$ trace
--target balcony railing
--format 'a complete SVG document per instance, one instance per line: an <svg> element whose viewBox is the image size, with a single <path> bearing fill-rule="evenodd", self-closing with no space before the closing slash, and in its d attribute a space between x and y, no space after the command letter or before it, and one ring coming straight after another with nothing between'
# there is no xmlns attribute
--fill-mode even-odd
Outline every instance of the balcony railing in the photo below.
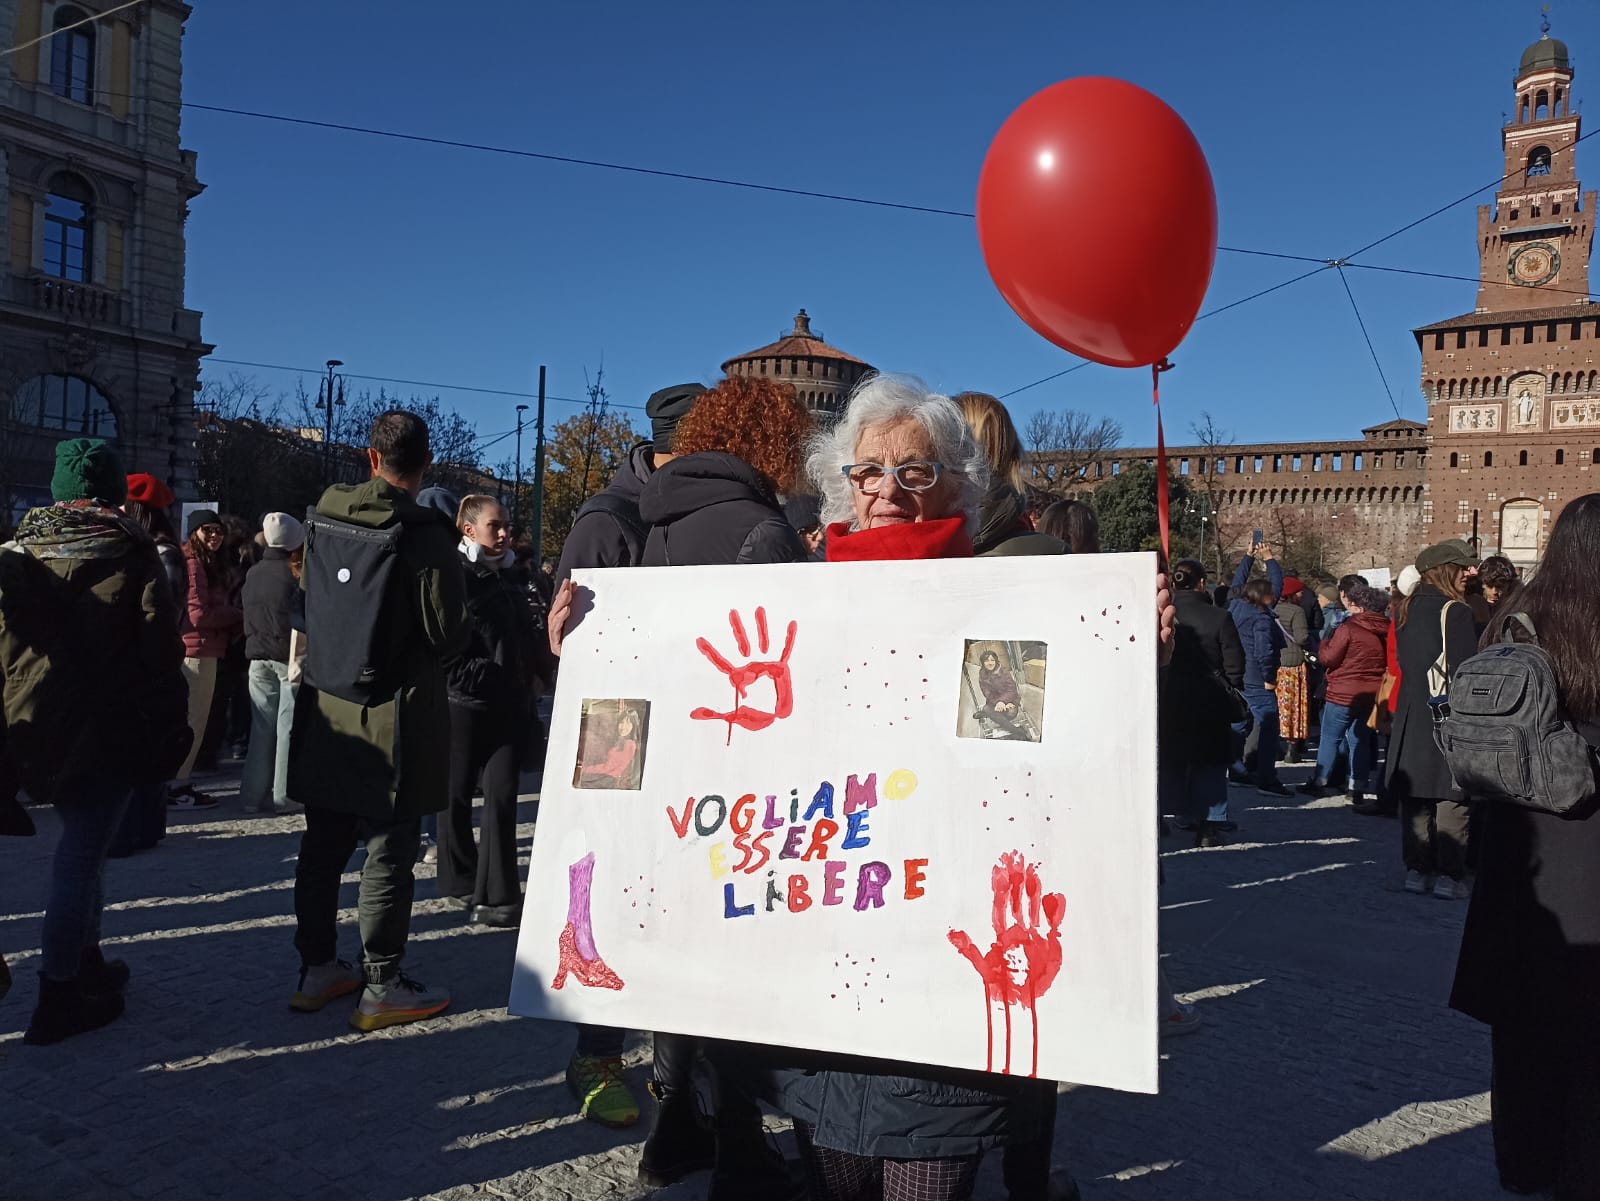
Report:
<svg viewBox="0 0 1600 1201"><path fill-rule="evenodd" d="M18 301L70 321L121 324L122 299L115 293L81 282L37 275L18 281Z"/></svg>

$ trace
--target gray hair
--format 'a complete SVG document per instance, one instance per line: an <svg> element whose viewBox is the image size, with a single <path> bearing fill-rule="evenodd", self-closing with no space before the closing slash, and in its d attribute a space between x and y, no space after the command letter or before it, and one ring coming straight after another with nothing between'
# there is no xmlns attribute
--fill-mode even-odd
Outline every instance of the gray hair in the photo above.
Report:
<svg viewBox="0 0 1600 1201"><path fill-rule="evenodd" d="M829 524L854 519L853 492L841 469L854 462L856 444L867 428L909 418L916 421L930 437L935 457L961 485L957 507L965 517L969 534L976 528L979 502L989 486L990 468L958 405L947 396L932 391L918 379L909 375L878 374L861 383L852 394L839 422L811 438L806 468L822 500L822 522Z"/></svg>

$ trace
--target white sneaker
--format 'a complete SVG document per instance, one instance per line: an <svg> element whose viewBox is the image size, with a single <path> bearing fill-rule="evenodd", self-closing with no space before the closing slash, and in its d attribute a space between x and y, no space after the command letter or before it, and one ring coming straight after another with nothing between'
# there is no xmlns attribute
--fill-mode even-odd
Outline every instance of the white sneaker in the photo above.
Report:
<svg viewBox="0 0 1600 1201"><path fill-rule="evenodd" d="M1430 887L1430 880L1417 870L1408 870L1403 887L1406 892L1420 895L1428 892Z"/></svg>
<svg viewBox="0 0 1600 1201"><path fill-rule="evenodd" d="M1204 1023L1200 1012L1195 1006L1174 1000L1172 1009L1163 1017L1160 1026L1160 1037L1182 1036L1191 1033Z"/></svg>
<svg viewBox="0 0 1600 1201"><path fill-rule="evenodd" d="M1451 901L1465 900L1470 898L1470 889L1465 880L1454 880L1446 876L1442 876L1437 879L1432 890L1435 897L1442 900Z"/></svg>

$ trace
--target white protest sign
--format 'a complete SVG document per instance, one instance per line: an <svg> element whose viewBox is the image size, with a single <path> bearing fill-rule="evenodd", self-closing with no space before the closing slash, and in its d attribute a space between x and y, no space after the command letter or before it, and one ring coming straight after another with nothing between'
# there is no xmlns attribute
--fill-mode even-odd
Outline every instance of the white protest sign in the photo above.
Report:
<svg viewBox="0 0 1600 1201"><path fill-rule="evenodd" d="M1153 555L608 570L573 574L594 601L565 643L510 1003L515 1014L844 1052L1154 1092L1157 1085L1155 624Z"/></svg>
<svg viewBox="0 0 1600 1201"><path fill-rule="evenodd" d="M1387 568L1367 568L1358 573L1368 582L1369 586L1386 590L1391 587L1391 570Z"/></svg>

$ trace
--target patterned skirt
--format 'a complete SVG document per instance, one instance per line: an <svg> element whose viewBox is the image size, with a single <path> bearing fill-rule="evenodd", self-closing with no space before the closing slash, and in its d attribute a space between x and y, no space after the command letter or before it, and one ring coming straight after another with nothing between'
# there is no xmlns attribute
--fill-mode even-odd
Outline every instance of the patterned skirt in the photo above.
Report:
<svg viewBox="0 0 1600 1201"><path fill-rule="evenodd" d="M1294 667L1280 667L1277 674L1276 693L1279 716L1280 737L1286 741L1302 741L1308 738L1308 675L1306 665Z"/></svg>

